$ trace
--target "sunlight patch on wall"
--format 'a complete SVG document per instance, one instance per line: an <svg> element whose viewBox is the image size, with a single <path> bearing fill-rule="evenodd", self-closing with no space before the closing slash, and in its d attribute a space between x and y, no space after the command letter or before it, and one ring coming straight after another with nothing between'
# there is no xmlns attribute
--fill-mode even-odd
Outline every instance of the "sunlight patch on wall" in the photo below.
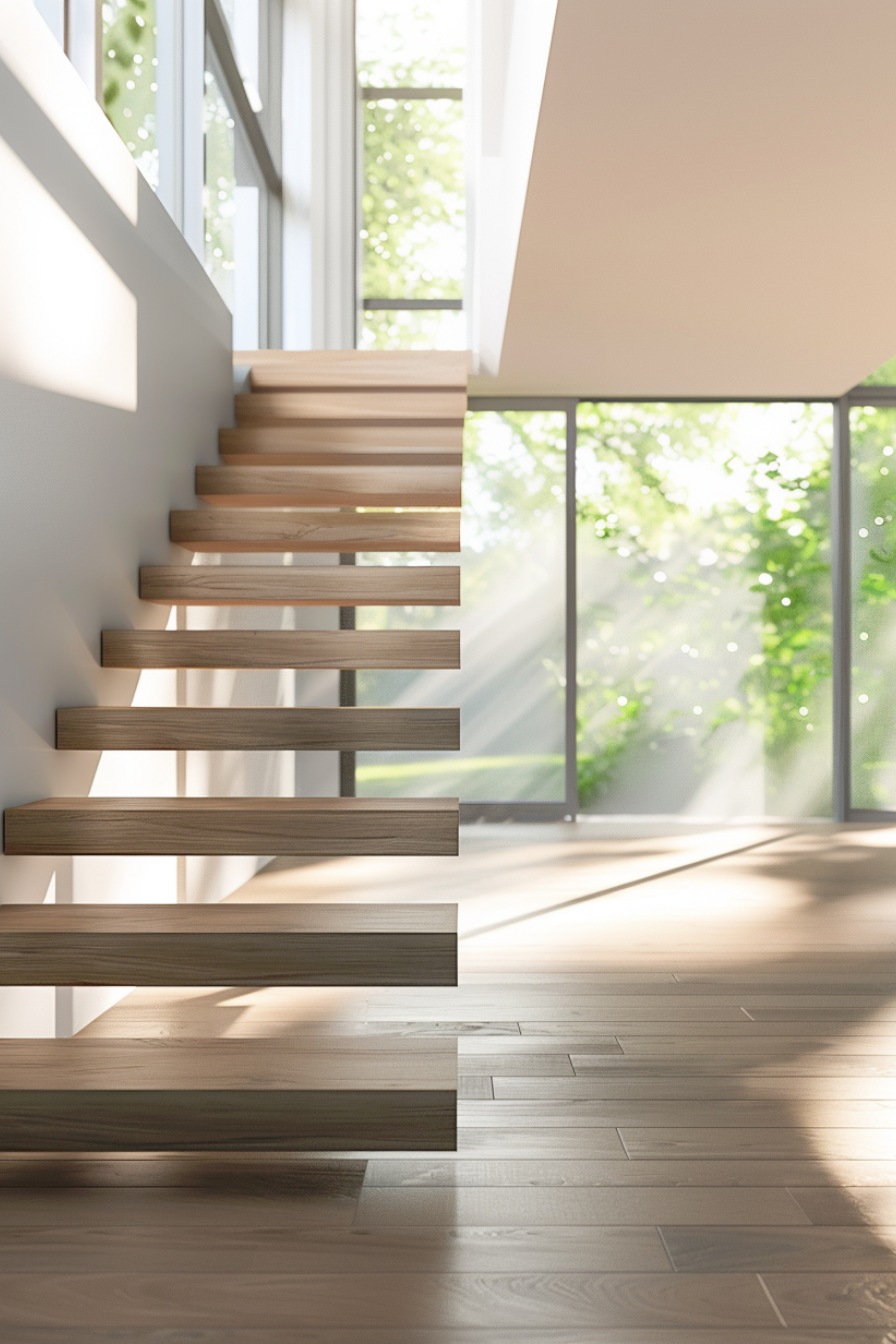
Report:
<svg viewBox="0 0 896 1344"><path fill-rule="evenodd" d="M0 308L4 318L0 332L0 375L52 392L72 396L106 406L132 411L137 407L137 307L135 297L89 241L4 140L0 139L0 199L16 203L16 208L0 212L0 252L4 262L0 285Z"/></svg>

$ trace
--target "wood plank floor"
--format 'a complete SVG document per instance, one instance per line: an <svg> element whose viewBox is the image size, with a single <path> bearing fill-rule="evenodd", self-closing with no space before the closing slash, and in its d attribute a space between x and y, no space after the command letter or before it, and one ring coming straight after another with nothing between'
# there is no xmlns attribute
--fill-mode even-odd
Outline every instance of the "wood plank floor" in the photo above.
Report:
<svg viewBox="0 0 896 1344"><path fill-rule="evenodd" d="M463 832L461 859L395 858L277 861L230 900L238 902L459 901L460 988L138 989L84 1031L87 1037L312 1038L334 1033L459 1039L461 1087L459 1153L183 1157L0 1157L0 1339L35 1344L500 1344L894 1344L896 1323L896 827L583 825L475 828Z"/></svg>

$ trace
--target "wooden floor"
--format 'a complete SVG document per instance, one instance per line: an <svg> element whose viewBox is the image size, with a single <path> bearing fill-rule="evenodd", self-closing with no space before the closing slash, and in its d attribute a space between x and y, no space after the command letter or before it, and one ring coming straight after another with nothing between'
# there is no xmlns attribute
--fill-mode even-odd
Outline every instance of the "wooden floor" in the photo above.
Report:
<svg viewBox="0 0 896 1344"><path fill-rule="evenodd" d="M280 860L234 898L260 901L459 900L462 986L458 989L139 990L88 1028L88 1035L275 1037L343 1032L458 1037L463 1081L458 1155L163 1159L5 1159L0 1165L0 1340L14 1344L612 1344L893 1344L896 1332L896 828L610 826L472 827L463 837L461 858Z"/></svg>

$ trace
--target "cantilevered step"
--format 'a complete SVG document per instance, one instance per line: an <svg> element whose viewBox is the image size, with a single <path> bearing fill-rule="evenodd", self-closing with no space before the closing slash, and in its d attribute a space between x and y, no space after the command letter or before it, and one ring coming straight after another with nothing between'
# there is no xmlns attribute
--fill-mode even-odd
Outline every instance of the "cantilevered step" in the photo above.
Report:
<svg viewBox="0 0 896 1344"><path fill-rule="evenodd" d="M9 854L261 855L320 856L377 855L452 855L458 853L458 806L457 799L286 798L71 798L48 799L5 810L4 851Z"/></svg>
<svg viewBox="0 0 896 1344"><path fill-rule="evenodd" d="M334 389L466 388L470 357L465 353L450 352L360 351L287 351L265 350L234 352L234 365L251 366L250 383L253 390L311 390Z"/></svg>
<svg viewBox="0 0 896 1344"><path fill-rule="evenodd" d="M197 566L146 566L140 570L140 595L144 600L171 605L348 606L393 605L458 605L460 600L459 568L451 566L340 566L336 565L264 567L260 566L233 567L201 565Z"/></svg>
<svg viewBox="0 0 896 1344"><path fill-rule="evenodd" d="M229 505L330 507L380 507L384 508L459 507L461 500L461 471L454 468L419 466L412 471L405 467L308 467L255 465L248 467L218 466L199 466L196 470L196 494L210 503Z"/></svg>
<svg viewBox="0 0 896 1344"><path fill-rule="evenodd" d="M9 1152L146 1151L302 1151L452 1149L456 1142L456 1061L454 1041L369 1038L352 1040L319 1038L303 1049L300 1027L284 1041L197 1040L160 1042L139 1040L9 1040L0 1042L0 1150Z"/></svg>
<svg viewBox="0 0 896 1344"><path fill-rule="evenodd" d="M58 709L56 717L56 748L63 750L209 750L295 750L300 751L457 750L459 746L459 712L456 708L238 707L215 708L90 706Z"/></svg>
<svg viewBox="0 0 896 1344"><path fill-rule="evenodd" d="M110 630L102 634L102 663L103 667L164 669L168 668L359 669L457 669L460 665L460 637L457 631L212 631L170 631Z"/></svg>
<svg viewBox="0 0 896 1344"><path fill-rule="evenodd" d="M232 465L322 465L445 466L460 469L462 460L463 428L459 425L424 424L420 425L360 425L335 422L329 424L300 424L222 428L219 432L219 450L225 462Z"/></svg>
<svg viewBox="0 0 896 1344"><path fill-rule="evenodd" d="M379 391L372 389L342 391L333 389L314 391L255 392L235 397L236 421L238 425L261 425L299 421L304 423L337 421L361 423L392 422L432 422L461 425L467 408L466 389L412 390Z"/></svg>
<svg viewBox="0 0 896 1344"><path fill-rule="evenodd" d="M273 986L336 985L436 986L456 984L456 906L446 905L323 905L228 903L207 905L7 905L0 907L0 984L6 985Z"/></svg>
<svg viewBox="0 0 896 1344"><path fill-rule="evenodd" d="M214 508L205 510L175 510L170 515L170 539L189 551L222 553L245 552L339 553L406 551L457 552L460 548L460 520L458 514L437 512L334 513L242 508L236 509Z"/></svg>

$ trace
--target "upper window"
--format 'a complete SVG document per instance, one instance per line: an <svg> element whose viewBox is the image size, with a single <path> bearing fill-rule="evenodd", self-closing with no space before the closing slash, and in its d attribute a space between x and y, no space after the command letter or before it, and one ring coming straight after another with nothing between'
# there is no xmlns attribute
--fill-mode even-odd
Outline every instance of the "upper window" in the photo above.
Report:
<svg viewBox="0 0 896 1344"><path fill-rule="evenodd" d="M467 326L462 309L465 280L466 232L463 93L465 54L465 7L454 0L357 0L357 61L363 135L363 177L359 213L360 268L362 320L358 344L368 348L464 348Z"/></svg>
<svg viewBox="0 0 896 1344"><path fill-rule="evenodd" d="M103 40L102 79L103 105L109 118L152 187L157 191L159 184L159 150L156 136L158 79L156 0L104 0L102 7Z"/></svg>

